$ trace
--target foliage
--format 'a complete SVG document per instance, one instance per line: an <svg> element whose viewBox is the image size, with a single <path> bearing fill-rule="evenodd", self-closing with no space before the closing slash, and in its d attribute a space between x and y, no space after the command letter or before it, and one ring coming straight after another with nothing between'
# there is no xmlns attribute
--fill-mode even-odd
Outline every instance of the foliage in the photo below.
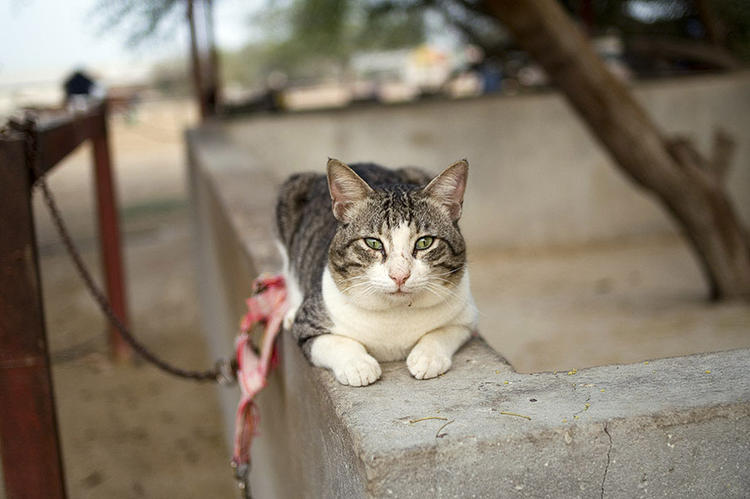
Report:
<svg viewBox="0 0 750 499"><path fill-rule="evenodd" d="M385 50L419 45L425 37L423 12L402 10L375 11L369 8L368 2L353 2L345 0L289 0L272 2L251 18L251 25L260 35L257 42L249 44L237 54L231 55L224 60L231 65L237 63L246 65L246 77L267 73L274 70L281 71L293 78L304 78L344 70L353 53L370 50Z"/></svg>
<svg viewBox="0 0 750 499"><path fill-rule="evenodd" d="M666 37L676 40L703 41L722 47L739 58L750 60L750 3L746 0L559 0L569 13L580 21L587 4L590 8L594 33L605 33L615 30L626 39L639 36L651 36ZM489 13L485 0L371 0L369 7L383 12L410 11L429 9L440 14L446 24L454 27L465 42L481 46L488 55L501 55L514 44L497 19ZM718 33L718 39L710 38Z"/></svg>
<svg viewBox="0 0 750 499"><path fill-rule="evenodd" d="M249 18L249 33L253 34L252 41L240 50L222 54L222 77L225 82L258 83L271 71L281 71L294 80L344 72L353 53L415 46L426 39L425 15L434 13L464 41L482 47L488 56L505 56L514 43L497 19L489 13L483 0L267 0L266 4ZM716 45L742 59L750 61L750 3L746 0L584 0L559 0L571 15L580 19L586 5L590 7L590 19L594 33L605 33L615 29L626 41L632 37L668 37L673 40L702 41ZM96 11L106 29L118 26L126 29L131 44L139 44L168 34L182 21L184 0L98 0Z"/></svg>
<svg viewBox="0 0 750 499"><path fill-rule="evenodd" d="M637 36L649 36L668 37L675 40L702 41L720 46L740 58L750 61L750 3L746 0L589 0L560 0L562 4L570 14L579 20L587 3L590 7L594 33L605 33L615 30L626 39ZM414 0L409 8L415 8L419 5L436 9L444 13L447 22L457 24L467 41L478 44L490 52L496 51L498 47L493 43L486 43L487 33L495 29L499 35L502 29L492 16L488 15L484 0ZM397 4L383 0L383 4L395 8ZM711 31L718 32L718 39L711 39Z"/></svg>
<svg viewBox="0 0 750 499"><path fill-rule="evenodd" d="M155 39L171 35L176 27L182 20L184 0L98 0L92 12L100 20L102 32L106 32L114 28L121 28L128 34L127 43L133 47Z"/></svg>
<svg viewBox="0 0 750 499"><path fill-rule="evenodd" d="M155 89L162 93L173 97L180 96L187 96L191 94L193 90L189 75L189 70L186 59L176 59L163 61L155 65L151 71L151 81Z"/></svg>
<svg viewBox="0 0 750 499"><path fill-rule="evenodd" d="M746 61L750 61L750 3L746 0L716 0L716 10L717 14L723 23L726 30L726 45L728 49L739 57Z"/></svg>
<svg viewBox="0 0 750 499"><path fill-rule="evenodd" d="M418 10L380 9L381 3L376 0L354 2L347 0L269 0L266 5L251 16L249 22L249 33L256 33L252 41L240 50L222 54L222 76L226 82L256 83L273 70L281 71L293 78L304 78L343 71L351 55L359 51L392 49L419 45L425 38L424 12ZM132 45L144 44L171 35L177 25L184 20L184 0L98 0L93 14L101 20L103 31L118 27L128 32L128 43Z"/></svg>

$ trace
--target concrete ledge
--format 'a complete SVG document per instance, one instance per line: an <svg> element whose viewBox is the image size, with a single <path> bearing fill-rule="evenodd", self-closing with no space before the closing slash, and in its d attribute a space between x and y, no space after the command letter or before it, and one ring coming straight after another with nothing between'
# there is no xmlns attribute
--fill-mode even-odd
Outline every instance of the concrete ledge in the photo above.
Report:
<svg viewBox="0 0 750 499"><path fill-rule="evenodd" d="M261 433L253 447L253 486L256 497L744 497L750 488L750 350L741 350L582 370L575 373L518 374L480 339L474 339L456 355L453 370L432 381L413 380L403 363L383 364L383 379L366 389L340 386L328 372L309 366L288 334L283 336L282 362L258 400L261 413ZM275 178L267 169L254 165L216 124L188 134L194 192L204 192L196 197L200 237L207 238L199 244L202 280L211 284L202 303L205 327L218 353L236 333L237 310L248 291L240 283L249 283L248 269L276 270L278 265L270 240ZM227 401L225 409L230 415L235 407Z"/></svg>

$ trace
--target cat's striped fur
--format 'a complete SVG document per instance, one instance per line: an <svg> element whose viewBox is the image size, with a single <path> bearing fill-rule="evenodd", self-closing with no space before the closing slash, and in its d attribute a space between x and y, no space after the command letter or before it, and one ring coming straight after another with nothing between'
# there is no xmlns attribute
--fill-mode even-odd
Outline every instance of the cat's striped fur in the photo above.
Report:
<svg viewBox="0 0 750 499"><path fill-rule="evenodd" d="M465 161L457 162L431 182L428 175L415 168L392 170L372 164L354 164L351 168L335 160L329 160L327 175L307 173L292 176L281 187L276 213L279 238L284 253L291 305L286 323L313 364L331 369L340 382L357 386L369 384L381 376L378 361L407 360L407 365L414 376L421 379L437 376L449 368L452 356L476 326L476 311L469 290L465 243L458 226L468 165ZM415 243L421 238L430 245L419 250ZM382 246L376 250L370 244Z"/></svg>

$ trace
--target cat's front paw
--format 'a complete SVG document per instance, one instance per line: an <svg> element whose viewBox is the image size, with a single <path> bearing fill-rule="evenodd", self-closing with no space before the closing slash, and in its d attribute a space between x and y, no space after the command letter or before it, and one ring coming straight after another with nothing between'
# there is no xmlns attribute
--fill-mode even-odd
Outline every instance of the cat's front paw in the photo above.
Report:
<svg viewBox="0 0 750 499"><path fill-rule="evenodd" d="M336 378L341 384L359 387L360 386L366 386L374 382L379 379L382 373L380 366L376 359L366 353L349 359L333 369L333 372Z"/></svg>
<svg viewBox="0 0 750 499"><path fill-rule="evenodd" d="M433 346L428 344L419 343L413 348L406 361L410 373L417 379L428 379L433 378L447 371L451 367L452 363L451 357L447 355Z"/></svg>

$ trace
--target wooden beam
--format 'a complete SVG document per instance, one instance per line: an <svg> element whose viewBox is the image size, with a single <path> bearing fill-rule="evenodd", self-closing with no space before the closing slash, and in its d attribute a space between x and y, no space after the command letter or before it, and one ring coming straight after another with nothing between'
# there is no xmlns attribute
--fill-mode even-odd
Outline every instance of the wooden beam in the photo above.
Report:
<svg viewBox="0 0 750 499"><path fill-rule="evenodd" d="M31 175L25 161L25 143L22 137L10 138L0 138L0 249L0 399L2 406L0 417L0 445L7 498L54 499L65 497L64 478L41 295L41 287L31 202Z"/></svg>
<svg viewBox="0 0 750 499"><path fill-rule="evenodd" d="M100 247L100 255L104 277L107 298L113 311L125 326L129 325L126 290L117 207L117 196L114 172L112 166L106 110L99 115L98 134L92 138L92 155L94 172ZM109 324L109 339L110 355L117 361L126 361L132 357L132 350L120 335L115 325Z"/></svg>
<svg viewBox="0 0 750 499"><path fill-rule="evenodd" d="M104 132L101 127L104 111L103 106L99 106L89 111L71 118L67 115L61 119L53 120L38 127L38 166L44 174L72 152L85 141L99 136Z"/></svg>

